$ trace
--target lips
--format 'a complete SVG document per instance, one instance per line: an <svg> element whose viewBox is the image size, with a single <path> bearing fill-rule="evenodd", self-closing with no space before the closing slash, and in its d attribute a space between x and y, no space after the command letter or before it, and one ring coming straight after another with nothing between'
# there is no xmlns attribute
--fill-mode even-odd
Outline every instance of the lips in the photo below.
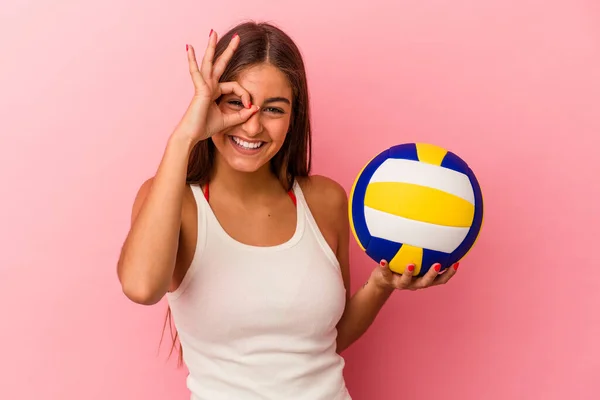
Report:
<svg viewBox="0 0 600 400"><path fill-rule="evenodd" d="M229 140L232 146L239 154L246 155L253 155L257 154L261 152L263 147L265 146L266 142L258 140L251 140L243 139L239 137L235 136L229 136Z"/></svg>
<svg viewBox="0 0 600 400"><path fill-rule="evenodd" d="M260 141L250 141L240 138L236 136L230 136L232 141L238 146L244 149L249 150L257 149L261 147L266 142Z"/></svg>

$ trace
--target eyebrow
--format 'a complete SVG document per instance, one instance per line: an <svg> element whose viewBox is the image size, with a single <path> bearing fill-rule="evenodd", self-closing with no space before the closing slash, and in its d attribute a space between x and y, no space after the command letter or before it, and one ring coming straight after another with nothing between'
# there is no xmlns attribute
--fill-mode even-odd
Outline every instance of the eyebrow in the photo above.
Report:
<svg viewBox="0 0 600 400"><path fill-rule="evenodd" d="M262 103L265 104L279 102L281 102L291 105L291 101L288 98L284 97L270 97L272 98L268 98ZM254 102L254 100L252 96L250 96L250 100L253 104ZM233 95L233 94L234 93L230 94Z"/></svg>
<svg viewBox="0 0 600 400"><path fill-rule="evenodd" d="M290 104L290 100L284 97L272 97L265 100L264 103L265 104L276 102L283 102L289 105Z"/></svg>

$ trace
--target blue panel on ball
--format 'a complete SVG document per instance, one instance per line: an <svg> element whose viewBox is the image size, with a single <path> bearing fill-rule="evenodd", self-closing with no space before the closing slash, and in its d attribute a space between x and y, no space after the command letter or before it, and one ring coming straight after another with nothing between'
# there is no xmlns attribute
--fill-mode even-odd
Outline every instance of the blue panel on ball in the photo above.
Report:
<svg viewBox="0 0 600 400"><path fill-rule="evenodd" d="M448 152L445 156L440 166L446 168L468 175L470 171L469 166L459 157L453 153Z"/></svg>
<svg viewBox="0 0 600 400"><path fill-rule="evenodd" d="M372 237L370 241L369 245L366 249L366 254L378 263L383 260L390 262L397 253L402 245L401 243L394 242L384 239L376 237Z"/></svg>
<svg viewBox="0 0 600 400"><path fill-rule="evenodd" d="M400 159L406 159L410 160L419 161L416 144L412 143L402 144L394 146L389 149L389 158Z"/></svg>
<svg viewBox="0 0 600 400"><path fill-rule="evenodd" d="M449 262L451 254L446 253L428 249L423 249L422 266L419 275L421 276L427 273L431 268L433 264L438 263L442 264L442 270L447 268L452 264Z"/></svg>
<svg viewBox="0 0 600 400"><path fill-rule="evenodd" d="M365 167L358 178L354 189L352 201L352 217L354 230L360 242L364 248L367 248L371 239L370 233L366 224L364 209L364 203L367 187L373 174L388 157L388 150L384 150L370 161Z"/></svg>
<svg viewBox="0 0 600 400"><path fill-rule="evenodd" d="M481 188L473 172L469 169L467 173L473 189L475 202L475 211L472 224L467 235L463 241L451 255L449 262L452 264L464 257L473 245L478 235L482 225L484 208Z"/></svg>

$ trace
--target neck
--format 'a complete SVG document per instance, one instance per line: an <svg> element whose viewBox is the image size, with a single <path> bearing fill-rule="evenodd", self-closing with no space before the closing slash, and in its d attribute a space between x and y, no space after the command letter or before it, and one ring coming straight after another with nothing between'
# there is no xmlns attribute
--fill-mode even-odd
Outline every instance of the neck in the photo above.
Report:
<svg viewBox="0 0 600 400"><path fill-rule="evenodd" d="M216 187L217 191L222 191L241 199L247 200L253 198L276 195L281 193L283 188L279 180L272 172L268 163L255 172L244 172L233 169L227 162L217 155L215 159L214 169L210 181L211 193Z"/></svg>

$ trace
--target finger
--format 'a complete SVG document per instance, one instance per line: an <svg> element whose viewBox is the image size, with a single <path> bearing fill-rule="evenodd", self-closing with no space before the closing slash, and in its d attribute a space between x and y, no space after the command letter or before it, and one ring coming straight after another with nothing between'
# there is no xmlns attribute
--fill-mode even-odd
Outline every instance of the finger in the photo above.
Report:
<svg viewBox="0 0 600 400"><path fill-rule="evenodd" d="M415 264L409 264L404 270L403 274L394 276L394 286L398 289L406 289L410 287L412 282L413 273L415 269Z"/></svg>
<svg viewBox="0 0 600 400"><path fill-rule="evenodd" d="M456 273L459 265L458 261L457 263L454 264L449 268L442 274L438 275L438 276L434 282L433 285L438 285L447 283Z"/></svg>
<svg viewBox="0 0 600 400"><path fill-rule="evenodd" d="M200 74L196 58L195 51L192 45L186 45L187 50L188 62L189 72L195 87L198 88L202 86L204 82Z"/></svg>
<svg viewBox="0 0 600 400"><path fill-rule="evenodd" d="M200 71L205 80L209 80L211 77L213 65L213 60L215 52L216 45L217 39L217 33L211 30L208 41L203 58L201 67Z"/></svg>
<svg viewBox="0 0 600 400"><path fill-rule="evenodd" d="M441 269L441 264L437 263L436 263L431 266L431 267L427 273L419 280L419 284L417 285L419 289L424 288L425 288L432 285L437 276L438 276Z"/></svg>
<svg viewBox="0 0 600 400"><path fill-rule="evenodd" d="M244 108L234 113L225 114L223 117L224 125L223 129L226 129L236 125L242 124L255 114L260 108L256 105L249 108Z"/></svg>
<svg viewBox="0 0 600 400"><path fill-rule="evenodd" d="M239 44L240 40L239 35L235 34L230 41L227 47L224 52L220 55L214 63L212 74L213 79L219 80L225 69L232 57Z"/></svg>
<svg viewBox="0 0 600 400"><path fill-rule="evenodd" d="M394 273L390 270L387 260L381 260L379 264L379 265L382 275L385 279L392 280L393 280Z"/></svg>
<svg viewBox="0 0 600 400"><path fill-rule="evenodd" d="M240 97L245 108L249 108L251 105L250 94L237 82L232 81L230 82L224 82L219 84L219 89L217 98L221 95L234 93L236 95Z"/></svg>

